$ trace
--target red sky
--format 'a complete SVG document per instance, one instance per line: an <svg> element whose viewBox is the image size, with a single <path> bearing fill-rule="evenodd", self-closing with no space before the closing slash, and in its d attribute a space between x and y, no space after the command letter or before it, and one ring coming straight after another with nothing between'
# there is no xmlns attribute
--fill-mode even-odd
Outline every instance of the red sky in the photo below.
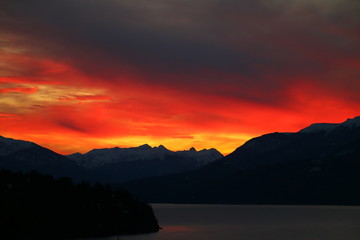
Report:
<svg viewBox="0 0 360 240"><path fill-rule="evenodd" d="M314 122L340 122L359 115L360 102L360 3L355 0L210 0L155 0L151 1L137 0L65 0L61 1L43 0L0 0L1 7L0 12L0 135L8 137L32 141L61 153L85 152L94 148L138 146L147 143L153 146L162 144L172 150L183 150L193 146L198 149L215 147L226 155L250 138L274 131L284 132L297 131Z"/></svg>

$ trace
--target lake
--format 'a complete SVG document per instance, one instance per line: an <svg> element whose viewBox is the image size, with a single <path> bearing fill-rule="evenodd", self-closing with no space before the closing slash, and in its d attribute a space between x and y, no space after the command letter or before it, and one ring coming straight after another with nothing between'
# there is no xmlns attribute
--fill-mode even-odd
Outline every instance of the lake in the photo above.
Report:
<svg viewBox="0 0 360 240"><path fill-rule="evenodd" d="M160 224L163 228L159 233L130 236L122 236L106 238L100 238L104 240L212 240L360 240L360 207L314 206L266 206L232 205L193 205L171 204L152 204L153 208Z"/></svg>

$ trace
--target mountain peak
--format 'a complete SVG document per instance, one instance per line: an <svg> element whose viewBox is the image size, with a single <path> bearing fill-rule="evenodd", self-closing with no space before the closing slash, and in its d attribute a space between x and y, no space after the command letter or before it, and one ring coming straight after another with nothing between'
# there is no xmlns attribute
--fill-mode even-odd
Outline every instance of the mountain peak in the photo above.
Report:
<svg viewBox="0 0 360 240"><path fill-rule="evenodd" d="M141 145L137 148L140 149L145 149L143 150L148 149L152 149L152 147L151 146L147 144L142 144L144 145Z"/></svg>
<svg viewBox="0 0 360 240"><path fill-rule="evenodd" d="M196 152L198 151L193 147L192 146L189 150L189 151Z"/></svg>
<svg viewBox="0 0 360 240"><path fill-rule="evenodd" d="M351 119L347 119L346 121L341 124L341 125L351 127L359 127L360 125L360 116L358 116L356 117Z"/></svg>
<svg viewBox="0 0 360 240"><path fill-rule="evenodd" d="M159 145L157 148L160 150L169 150L167 148L162 145Z"/></svg>

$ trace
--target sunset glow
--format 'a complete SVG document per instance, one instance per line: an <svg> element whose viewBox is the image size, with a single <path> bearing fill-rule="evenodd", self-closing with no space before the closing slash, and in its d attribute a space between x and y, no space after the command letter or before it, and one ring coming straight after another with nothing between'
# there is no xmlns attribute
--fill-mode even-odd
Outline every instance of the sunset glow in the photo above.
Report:
<svg viewBox="0 0 360 240"><path fill-rule="evenodd" d="M341 122L360 114L360 4L353 0L284 1L236 1L226 0L204 1L164 1L101 0L79 1L69 0L59 1L37 0L31 2L23 0L4 0L0 12L0 135L7 137L32 141L60 153L86 152L94 148L139 146L146 143L153 146L163 145L171 150L215 148L225 154L230 153L250 138L270 132L284 132L297 131L314 122Z"/></svg>

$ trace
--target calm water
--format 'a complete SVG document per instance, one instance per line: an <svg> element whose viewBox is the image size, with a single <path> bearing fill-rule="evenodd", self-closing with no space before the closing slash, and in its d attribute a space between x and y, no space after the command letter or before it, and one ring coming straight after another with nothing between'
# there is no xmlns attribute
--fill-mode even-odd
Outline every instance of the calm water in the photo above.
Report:
<svg viewBox="0 0 360 240"><path fill-rule="evenodd" d="M153 234L130 236L123 236L107 238L102 238L102 240L201 240L360 240L360 207L340 207L284 206L252 206L230 205L183 205L161 204L154 204L153 207L160 224L163 228L160 232Z"/></svg>

